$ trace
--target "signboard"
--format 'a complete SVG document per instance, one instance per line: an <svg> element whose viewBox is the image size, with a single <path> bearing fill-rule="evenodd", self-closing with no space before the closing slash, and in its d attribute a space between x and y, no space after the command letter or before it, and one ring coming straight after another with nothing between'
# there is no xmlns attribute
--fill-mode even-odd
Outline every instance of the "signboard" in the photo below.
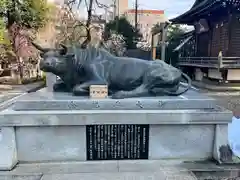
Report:
<svg viewBox="0 0 240 180"><path fill-rule="evenodd" d="M134 159L148 159L149 137L149 125L90 125L86 126L87 150L87 160L113 160Z"/></svg>
<svg viewBox="0 0 240 180"><path fill-rule="evenodd" d="M209 25L207 20L205 19L200 19L199 21L194 24L195 30L197 34L199 34L209 31Z"/></svg>

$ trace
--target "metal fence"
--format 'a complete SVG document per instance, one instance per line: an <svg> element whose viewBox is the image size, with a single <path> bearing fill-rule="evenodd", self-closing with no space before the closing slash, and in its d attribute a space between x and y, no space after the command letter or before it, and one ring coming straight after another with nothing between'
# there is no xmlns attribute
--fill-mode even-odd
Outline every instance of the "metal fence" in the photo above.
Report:
<svg viewBox="0 0 240 180"><path fill-rule="evenodd" d="M190 66L197 66L208 67L225 68L236 68L240 67L240 57L180 57L179 60L178 64L181 66L185 66L183 65Z"/></svg>

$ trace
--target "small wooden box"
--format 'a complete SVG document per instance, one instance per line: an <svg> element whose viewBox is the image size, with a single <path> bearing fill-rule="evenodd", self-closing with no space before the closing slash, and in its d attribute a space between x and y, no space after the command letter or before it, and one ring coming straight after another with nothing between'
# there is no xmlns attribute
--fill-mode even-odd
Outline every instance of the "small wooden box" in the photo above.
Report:
<svg viewBox="0 0 240 180"><path fill-rule="evenodd" d="M90 88L90 98L107 98L108 94L108 86L106 85L91 85Z"/></svg>

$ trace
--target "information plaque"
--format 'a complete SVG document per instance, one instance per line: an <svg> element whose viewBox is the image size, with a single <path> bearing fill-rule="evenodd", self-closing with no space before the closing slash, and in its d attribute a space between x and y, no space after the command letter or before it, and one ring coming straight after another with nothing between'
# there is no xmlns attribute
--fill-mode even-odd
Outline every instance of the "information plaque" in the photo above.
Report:
<svg viewBox="0 0 240 180"><path fill-rule="evenodd" d="M134 159L148 159L149 137L149 125L89 125L86 127L87 147L87 160L113 160Z"/></svg>

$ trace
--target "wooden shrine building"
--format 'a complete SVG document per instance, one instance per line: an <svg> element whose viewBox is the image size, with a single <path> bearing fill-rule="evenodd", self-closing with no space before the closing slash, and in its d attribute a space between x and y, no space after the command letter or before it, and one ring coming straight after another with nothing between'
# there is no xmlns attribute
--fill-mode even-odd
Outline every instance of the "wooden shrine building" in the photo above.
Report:
<svg viewBox="0 0 240 180"><path fill-rule="evenodd" d="M222 82L236 81L240 81L240 0L196 0L191 9L183 14L175 18L170 20L174 24L183 24L195 26L195 30L183 36L182 43L176 48L179 53L179 66L185 71L191 72L195 80L201 80L205 78L218 80Z"/></svg>

